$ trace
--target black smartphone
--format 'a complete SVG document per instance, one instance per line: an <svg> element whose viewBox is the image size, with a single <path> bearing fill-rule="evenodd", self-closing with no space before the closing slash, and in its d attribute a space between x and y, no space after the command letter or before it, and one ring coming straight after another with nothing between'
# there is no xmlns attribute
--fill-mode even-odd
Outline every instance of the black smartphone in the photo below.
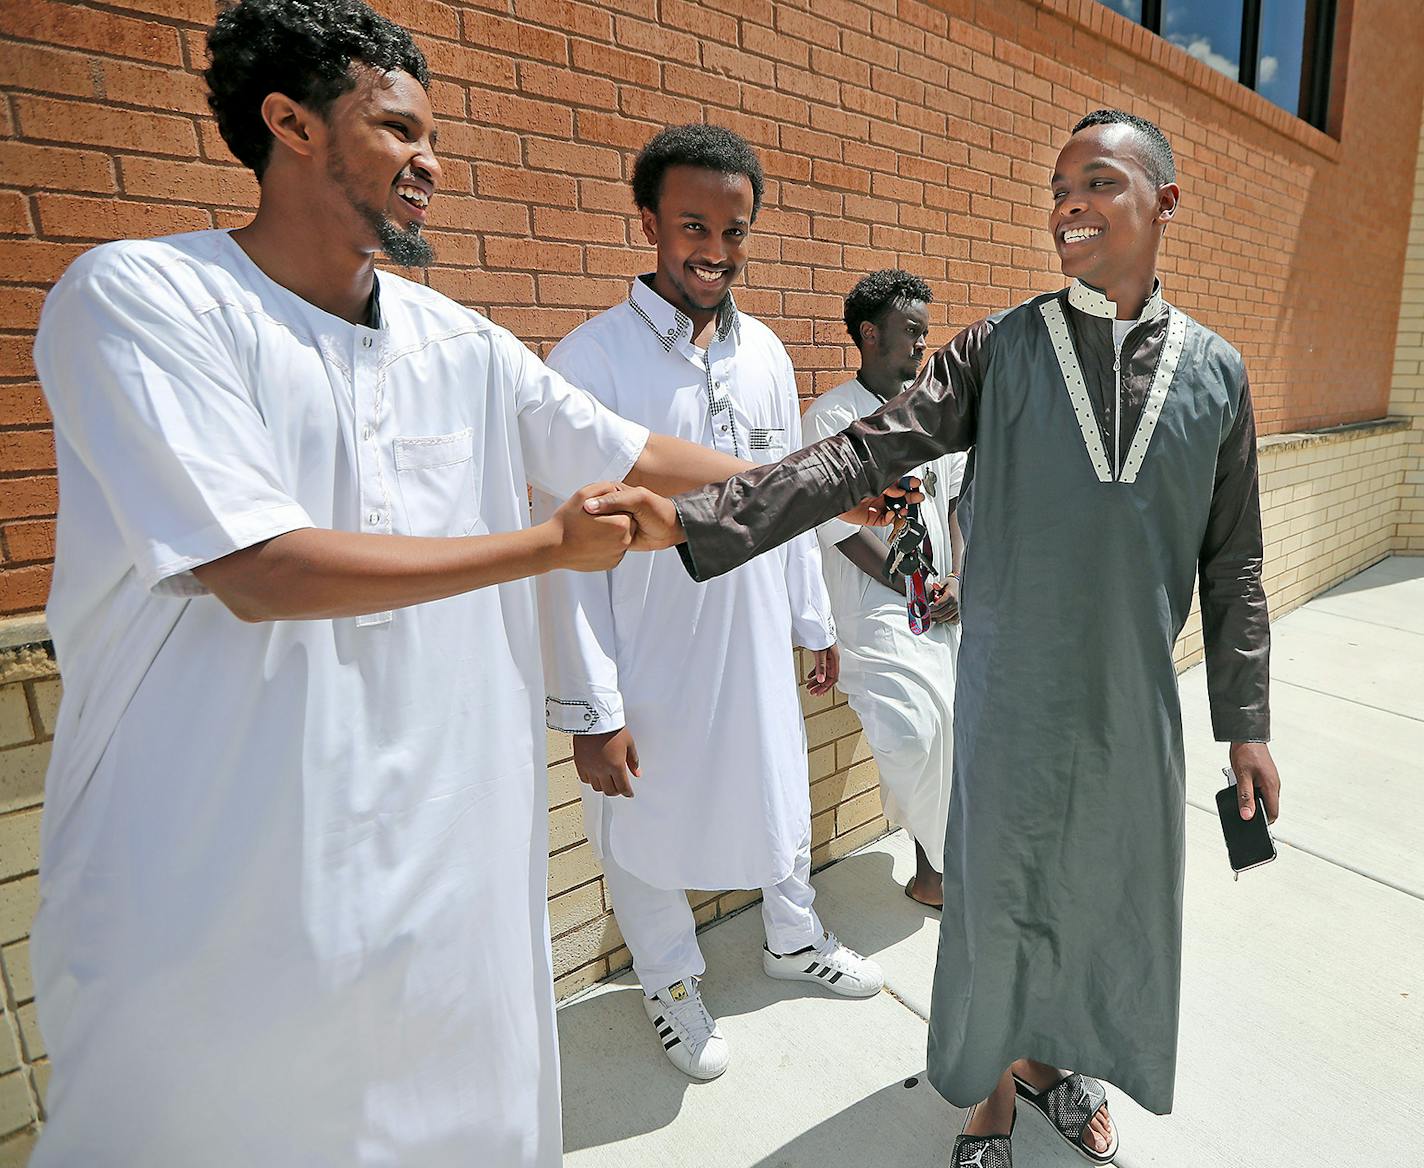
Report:
<svg viewBox="0 0 1424 1168"><path fill-rule="evenodd" d="M1243 820L1240 815L1238 789L1230 768L1223 770L1231 783L1217 793L1216 799L1231 868L1236 875L1276 859L1276 849L1270 833L1263 798L1256 794L1256 813L1250 820Z"/></svg>

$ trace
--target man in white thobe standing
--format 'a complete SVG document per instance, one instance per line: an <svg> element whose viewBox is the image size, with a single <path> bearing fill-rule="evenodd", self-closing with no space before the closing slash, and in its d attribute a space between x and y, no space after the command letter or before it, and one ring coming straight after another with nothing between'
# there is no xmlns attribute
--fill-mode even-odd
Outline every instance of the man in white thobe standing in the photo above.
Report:
<svg viewBox="0 0 1424 1168"><path fill-rule="evenodd" d="M705 967L685 889L761 888L766 939L763 967L771 977L812 981L844 996L871 996L884 984L880 969L826 932L812 907L810 811L805 741L791 641L817 651L810 692L827 693L836 680L835 636L814 536L809 534L703 587L690 581L673 551L634 555L605 576L553 572L540 581L550 728L573 732L576 769L585 783L586 822L658 1041L675 1067L696 1078L714 1078L728 1065L728 1049L697 988ZM624 417L739 458L771 461L800 446L800 421L794 372L784 348L768 328L735 308L730 289L747 261L746 243L763 193L761 167L744 139L718 126L682 126L662 132L645 147L634 168L633 189L646 236L657 249L657 271L634 281L628 300L576 328L551 354L550 365ZM554 512L554 497L536 498L536 515Z"/></svg>
<svg viewBox="0 0 1424 1168"><path fill-rule="evenodd" d="M49 773L33 958L39 1012L54 1071L34 1167L263 1168L555 1168L561 1161L557 1050L546 907L546 792L533 576L553 568L608 569L634 536L627 519L595 519L579 509L585 483L631 476L661 490L749 464L626 423L548 370L509 333L423 286L374 270L378 250L405 266L430 262L421 229L439 178L425 61L406 33L355 0L248 0L220 16L210 39L212 104L226 142L260 178L260 208L247 228L103 245L77 260L46 301L35 356L55 424L61 498L55 582L47 613L66 685ZM529 524L525 480L574 498L539 525Z"/></svg>
<svg viewBox="0 0 1424 1168"><path fill-rule="evenodd" d="M958 572L962 550L954 514L967 456L953 452L911 472L925 484L921 518L927 530L937 587L921 633L912 632L907 611L906 578L886 575L888 527L853 527L836 518L816 529L823 548L824 573L837 626L841 658L840 686L859 718L877 764L886 816L909 833L916 844L916 872L904 889L908 897L936 909L943 905L942 864L952 776L954 687L958 641ZM856 420L874 412L913 381L924 358L932 293L925 281L895 268L863 276L845 299L845 324L860 354L859 375L816 398L802 419L807 443L838 434Z"/></svg>

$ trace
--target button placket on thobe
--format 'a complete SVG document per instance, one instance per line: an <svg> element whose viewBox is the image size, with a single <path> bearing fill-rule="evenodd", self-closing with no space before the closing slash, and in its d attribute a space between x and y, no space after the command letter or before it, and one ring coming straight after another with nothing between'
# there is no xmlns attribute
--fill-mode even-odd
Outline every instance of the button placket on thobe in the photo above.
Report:
<svg viewBox="0 0 1424 1168"><path fill-rule="evenodd" d="M698 368L704 379L708 417L708 436L713 448L738 458L745 458L741 430L736 419L731 393L731 368L734 349L715 335L706 351L693 347L689 339L684 339L679 348L685 357Z"/></svg>
<svg viewBox="0 0 1424 1168"><path fill-rule="evenodd" d="M382 331L357 325L354 330L352 357L352 389L356 436L355 448L360 510L360 532L391 534L393 530L392 504L387 469L382 462L381 424L383 411L381 369ZM357 627L388 624L393 616L391 610L357 616Z"/></svg>

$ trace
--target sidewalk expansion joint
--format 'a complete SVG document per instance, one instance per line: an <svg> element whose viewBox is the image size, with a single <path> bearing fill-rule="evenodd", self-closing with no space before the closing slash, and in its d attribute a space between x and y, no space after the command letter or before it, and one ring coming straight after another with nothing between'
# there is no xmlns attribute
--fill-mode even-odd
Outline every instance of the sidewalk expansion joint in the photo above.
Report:
<svg viewBox="0 0 1424 1168"><path fill-rule="evenodd" d="M928 1016L919 1010L904 997L893 989L887 981L883 987L882 992L915 1016L928 1024Z"/></svg>
<svg viewBox="0 0 1424 1168"><path fill-rule="evenodd" d="M1273 829L1273 838L1277 844L1282 844L1336 867L1419 901L1424 901L1424 890L1399 883L1376 873L1343 860L1337 856L1308 845L1299 843L1284 835L1275 834ZM1209 807L1188 799L1188 806L1218 819L1219 815L1215 806Z"/></svg>
<svg viewBox="0 0 1424 1168"><path fill-rule="evenodd" d="M1412 715L1403 712L1345 696L1278 677L1271 678L1272 684L1286 685L1332 699L1412 721L1424 722L1424 717Z"/></svg>

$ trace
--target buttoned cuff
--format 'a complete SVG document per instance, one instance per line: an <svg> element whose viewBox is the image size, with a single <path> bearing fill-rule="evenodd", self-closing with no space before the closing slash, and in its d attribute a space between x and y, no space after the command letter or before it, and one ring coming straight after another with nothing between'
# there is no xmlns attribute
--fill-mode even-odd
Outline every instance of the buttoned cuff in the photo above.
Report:
<svg viewBox="0 0 1424 1168"><path fill-rule="evenodd" d="M623 728L625 719L622 696L618 693L606 694L585 693L580 695L546 695L546 724L549 729L572 734L593 734L610 733Z"/></svg>

